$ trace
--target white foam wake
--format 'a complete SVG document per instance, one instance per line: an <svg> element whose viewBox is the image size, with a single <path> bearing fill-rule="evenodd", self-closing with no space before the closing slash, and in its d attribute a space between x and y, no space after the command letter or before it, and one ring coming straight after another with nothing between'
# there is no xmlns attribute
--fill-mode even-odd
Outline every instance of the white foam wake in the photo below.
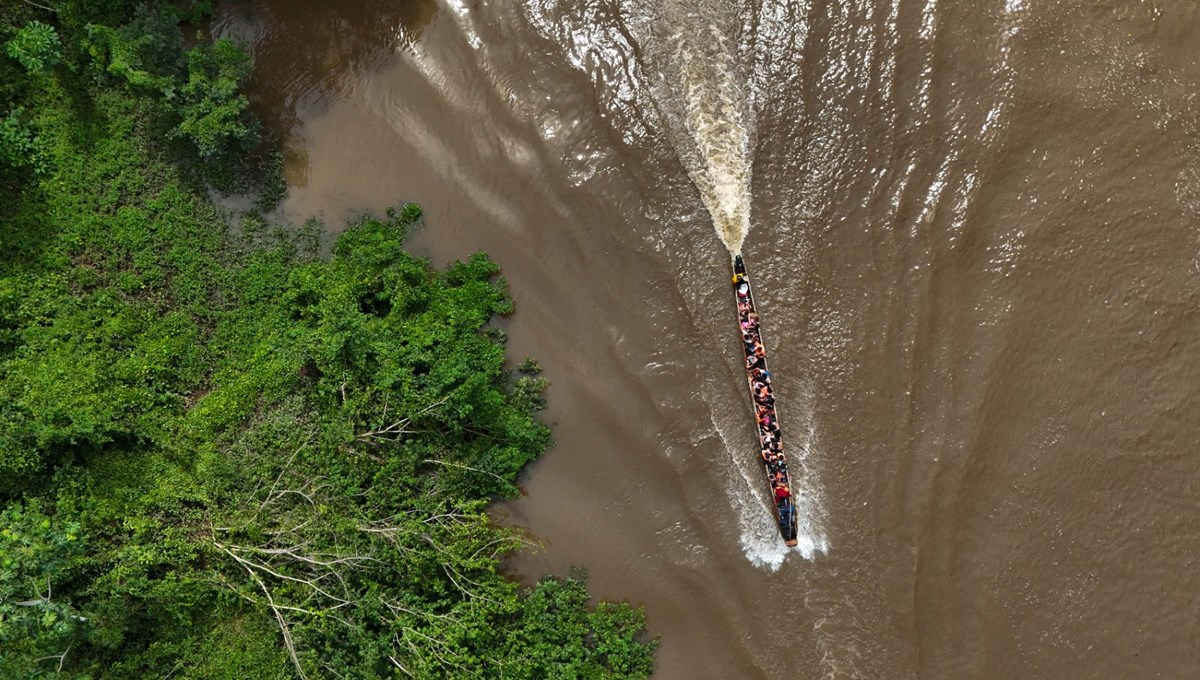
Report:
<svg viewBox="0 0 1200 680"><path fill-rule="evenodd" d="M751 160L755 130L749 83L739 69L738 45L729 37L739 31L740 21L736 8L721 0L664 0L658 12L643 21L652 22L641 42L653 77L649 87L669 139L710 214L717 234L732 254L739 254L750 227Z"/></svg>
<svg viewBox="0 0 1200 680"><path fill-rule="evenodd" d="M732 254L739 254L750 226L751 146L752 122L744 85L737 76L733 55L728 49L725 37L716 26L709 26L707 31L713 44L702 52L686 41L680 42L680 79L683 90L684 122L697 148L699 159L684 160L690 174L711 216L718 235Z"/></svg>
<svg viewBox="0 0 1200 680"><path fill-rule="evenodd" d="M754 565L774 572L780 568L789 554L797 554L808 561L829 551L829 542L821 525L819 487L804 465L813 437L810 429L805 442L795 446L803 452L795 456L793 487L797 492L796 505L798 519L797 546L789 548L784 543L775 520L775 513L767 501L767 491L756 493L757 489L765 489L766 483L761 467L745 446L732 442L726 434L727 428L718 423L714 411L710 410L713 425L731 462L731 468L737 471L739 478L731 481L727 488L731 503L736 511L739 527L739 543L744 555Z"/></svg>

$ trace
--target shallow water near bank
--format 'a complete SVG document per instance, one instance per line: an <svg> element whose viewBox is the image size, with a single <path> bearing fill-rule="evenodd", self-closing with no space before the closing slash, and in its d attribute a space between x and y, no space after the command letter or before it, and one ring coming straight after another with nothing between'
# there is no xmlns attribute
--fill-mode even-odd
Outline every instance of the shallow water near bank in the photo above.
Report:
<svg viewBox="0 0 1200 680"><path fill-rule="evenodd" d="M256 56L252 102L283 142L291 191L283 209L298 219L318 213L332 229L350 215L413 199L428 216L412 247L439 263L485 249L504 267L518 311L505 325L513 358L535 355L545 369L557 447L524 474L525 497L495 508L498 520L527 529L546 549L513 557L509 568L525 580L586 565L596 595L645 605L664 678L939 678L1190 677L1195 675L1200 495L1195 485L1200 381L1200 124L1200 9L1181 1L1114 9L1067 2L760 2L747 4L552 0L319 3L223 3L214 32L246 41ZM789 453L803 472L807 544L786 553L770 518L738 356L726 244L738 239L756 285Z"/></svg>

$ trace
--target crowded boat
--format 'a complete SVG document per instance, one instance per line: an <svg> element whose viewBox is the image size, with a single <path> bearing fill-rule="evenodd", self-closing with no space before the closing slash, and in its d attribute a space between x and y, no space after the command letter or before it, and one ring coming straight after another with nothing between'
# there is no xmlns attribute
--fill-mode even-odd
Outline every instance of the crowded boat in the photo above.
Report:
<svg viewBox="0 0 1200 680"><path fill-rule="evenodd" d="M778 420L775 401L772 391L771 373L767 367L765 347L762 338L760 319L755 307L751 288L742 257L737 255L734 262L733 288L735 292L744 360L753 406L759 443L759 454L766 473L780 531L787 546L797 545L797 518L787 459L784 453L782 432Z"/></svg>

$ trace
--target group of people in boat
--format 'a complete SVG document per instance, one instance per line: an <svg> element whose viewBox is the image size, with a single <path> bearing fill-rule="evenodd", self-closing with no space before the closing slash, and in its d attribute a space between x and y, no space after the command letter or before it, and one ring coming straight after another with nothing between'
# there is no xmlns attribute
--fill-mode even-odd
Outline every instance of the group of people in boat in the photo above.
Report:
<svg viewBox="0 0 1200 680"><path fill-rule="evenodd" d="M791 495L788 480L787 462L783 452L781 432L778 424L771 387L771 373L767 368L759 324L759 318L753 307L748 280L744 274L738 272L733 278L737 300L738 313L745 353L745 364L753 397L762 458L767 468L775 502L782 505Z"/></svg>

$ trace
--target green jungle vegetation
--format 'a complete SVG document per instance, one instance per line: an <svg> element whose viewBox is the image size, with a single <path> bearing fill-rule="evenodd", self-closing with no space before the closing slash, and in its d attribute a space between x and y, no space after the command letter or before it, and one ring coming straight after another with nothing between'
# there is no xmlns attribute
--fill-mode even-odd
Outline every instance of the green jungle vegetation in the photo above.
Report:
<svg viewBox="0 0 1200 680"><path fill-rule="evenodd" d="M251 64L238 45L196 37L208 4L150 4L121 0L7 0L0 4L0 523L0 678L636 678L650 675L654 642L646 639L641 611L619 603L590 607L582 573L521 588L497 571L502 557L526 543L518 533L491 525L483 510L491 499L514 495L516 473L551 444L548 427L536 419L545 385L533 361L506 371L503 333L489 322L513 310L497 265L482 253L440 271L402 249L421 212L414 204L353 224L321 258L315 229L283 229L252 212L232 220L211 205L209 192L256 192L265 210L283 194L279 165L238 88Z"/></svg>

